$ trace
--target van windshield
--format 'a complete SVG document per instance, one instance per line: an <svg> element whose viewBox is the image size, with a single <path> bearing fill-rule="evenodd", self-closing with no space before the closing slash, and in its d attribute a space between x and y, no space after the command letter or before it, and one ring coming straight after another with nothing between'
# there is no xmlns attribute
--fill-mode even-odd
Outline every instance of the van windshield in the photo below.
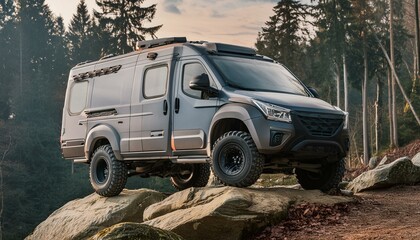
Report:
<svg viewBox="0 0 420 240"><path fill-rule="evenodd" d="M294 94L307 96L308 95L300 81L288 70L280 64L253 59L240 58L236 57L218 56L212 56L211 58L222 75L226 83L230 86L239 89L254 91L260 91L277 92Z"/></svg>

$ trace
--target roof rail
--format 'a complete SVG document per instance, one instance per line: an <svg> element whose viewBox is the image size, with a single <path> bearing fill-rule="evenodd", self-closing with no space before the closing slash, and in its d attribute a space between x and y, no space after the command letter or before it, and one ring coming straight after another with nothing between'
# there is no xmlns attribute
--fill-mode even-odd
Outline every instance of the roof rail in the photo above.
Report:
<svg viewBox="0 0 420 240"><path fill-rule="evenodd" d="M115 54L108 54L108 55L101 57L100 60L102 60L110 58L115 56Z"/></svg>
<svg viewBox="0 0 420 240"><path fill-rule="evenodd" d="M176 43L183 43L187 42L187 41L186 37L171 37L169 38L164 38L151 40L143 41L138 41L136 45L136 49L139 50L157 47L171 44Z"/></svg>
<svg viewBox="0 0 420 240"><path fill-rule="evenodd" d="M90 60L87 60L82 62L81 62L76 65L76 66L80 66L94 61Z"/></svg>

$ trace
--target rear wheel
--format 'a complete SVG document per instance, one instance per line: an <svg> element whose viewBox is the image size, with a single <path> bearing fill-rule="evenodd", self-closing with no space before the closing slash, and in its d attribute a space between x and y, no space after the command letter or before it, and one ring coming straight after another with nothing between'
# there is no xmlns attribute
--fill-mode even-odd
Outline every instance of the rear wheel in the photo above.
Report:
<svg viewBox="0 0 420 240"><path fill-rule="evenodd" d="M314 189L318 189L324 192L327 192L338 187L338 184L341 182L345 172L345 159L340 160L332 163L324 164L321 169L319 173L312 172L301 169L296 169L296 176L301 186L305 189L310 190Z"/></svg>
<svg viewBox="0 0 420 240"><path fill-rule="evenodd" d="M174 187L179 190L183 190L192 187L205 187L208 182L210 174L210 168L208 163L201 164L185 164L181 169L180 173L176 174L171 177L171 182Z"/></svg>
<svg viewBox="0 0 420 240"><path fill-rule="evenodd" d="M110 145L109 144L98 147L93 154L92 159L90 165L90 182L96 193L102 196L106 197L110 197L118 195L123 189L127 181L128 176L128 172L126 164L122 162L117 160Z"/></svg>
<svg viewBox="0 0 420 240"><path fill-rule="evenodd" d="M264 158L258 151L256 146L249 133L241 131L229 131L222 136L214 143L212 154L212 169L217 179L225 185L240 187L246 187L255 183L260 176L263 170Z"/></svg>

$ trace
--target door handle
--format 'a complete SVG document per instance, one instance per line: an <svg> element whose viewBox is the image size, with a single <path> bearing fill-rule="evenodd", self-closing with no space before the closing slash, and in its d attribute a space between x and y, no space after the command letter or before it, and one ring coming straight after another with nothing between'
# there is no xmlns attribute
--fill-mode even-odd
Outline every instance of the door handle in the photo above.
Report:
<svg viewBox="0 0 420 240"><path fill-rule="evenodd" d="M175 98L175 113L178 113L180 108L180 102L179 98Z"/></svg>
<svg viewBox="0 0 420 240"><path fill-rule="evenodd" d="M167 115L168 109L168 103L166 99L165 99L163 103L163 114L166 115Z"/></svg>

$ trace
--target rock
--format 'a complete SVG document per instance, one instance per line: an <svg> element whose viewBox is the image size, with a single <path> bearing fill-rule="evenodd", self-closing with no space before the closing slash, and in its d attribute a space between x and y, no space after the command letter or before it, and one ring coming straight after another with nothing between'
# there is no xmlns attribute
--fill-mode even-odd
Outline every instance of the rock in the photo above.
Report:
<svg viewBox="0 0 420 240"><path fill-rule="evenodd" d="M221 186L223 185L214 175L212 170L209 177L209 180L206 186L209 187Z"/></svg>
<svg viewBox="0 0 420 240"><path fill-rule="evenodd" d="M387 156L384 156L383 158L378 165L379 166L385 165L386 164L388 160Z"/></svg>
<svg viewBox="0 0 420 240"><path fill-rule="evenodd" d="M380 165L374 169L368 171L363 173L352 181L346 188L354 192L359 192L365 190L381 188L388 187L399 184L412 184L420 182L420 166L414 165L410 159L406 157L403 157L393 162L388 164Z"/></svg>
<svg viewBox="0 0 420 240"><path fill-rule="evenodd" d="M340 193L345 196L349 196L350 197L354 195L354 193L353 192L348 190L340 189Z"/></svg>
<svg viewBox="0 0 420 240"><path fill-rule="evenodd" d="M420 152L416 154L411 160L413 163L415 165L420 167Z"/></svg>
<svg viewBox="0 0 420 240"><path fill-rule="evenodd" d="M157 228L150 226L138 223L120 223L108 228L102 230L88 240L103 240L126 239L133 239L150 240L183 240L183 238L175 233Z"/></svg>
<svg viewBox="0 0 420 240"><path fill-rule="evenodd" d="M375 156L370 158L368 166L369 166L369 169L373 169L377 166L378 162L378 158L379 157Z"/></svg>
<svg viewBox="0 0 420 240"><path fill-rule="evenodd" d="M338 186L339 189L344 189L348 186L349 182L347 181L343 181L339 183Z"/></svg>
<svg viewBox="0 0 420 240"><path fill-rule="evenodd" d="M25 239L31 240L44 239L85 239L95 234L101 230L121 222L142 222L144 209L152 204L161 201L165 198L164 194L155 191L144 189L138 190L125 190L118 196L110 198L102 197L96 194L92 194L84 198L71 201L66 204L62 207L51 214L47 219L37 226L33 233Z"/></svg>
<svg viewBox="0 0 420 240"><path fill-rule="evenodd" d="M286 217L288 209L292 203L301 202L308 202L330 204L352 201L352 198L340 196L329 196L317 190L308 191L280 188L248 188L218 187L216 188L192 188L179 192L175 193L161 202L152 205L145 210L144 215L145 224L172 231L180 235L186 239L241 239L254 231L260 230L270 224L278 222Z"/></svg>

